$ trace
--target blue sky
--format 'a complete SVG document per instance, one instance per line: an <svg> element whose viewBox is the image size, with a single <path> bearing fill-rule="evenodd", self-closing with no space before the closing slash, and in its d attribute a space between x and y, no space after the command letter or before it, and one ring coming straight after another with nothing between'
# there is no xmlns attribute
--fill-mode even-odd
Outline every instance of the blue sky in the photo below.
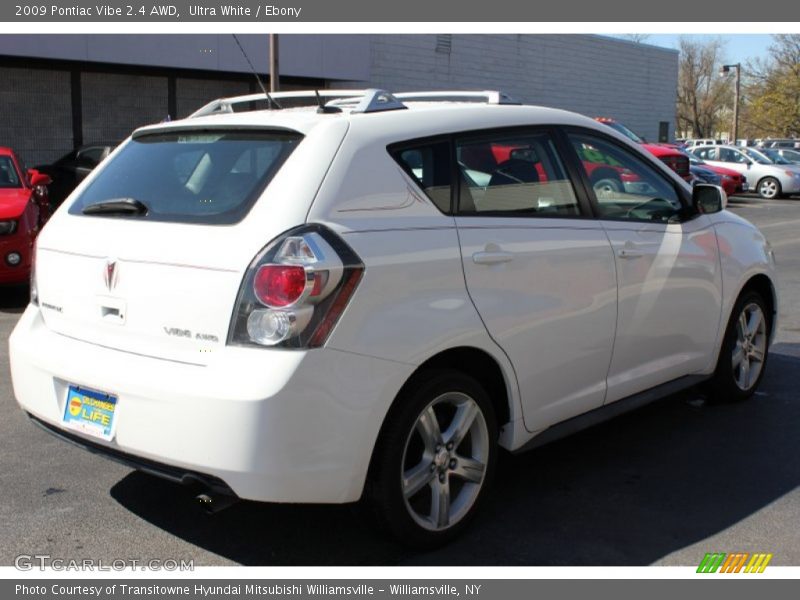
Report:
<svg viewBox="0 0 800 600"><path fill-rule="evenodd" d="M740 34L724 35L716 34L702 35L698 34L682 36L703 42L717 38L721 38L725 44L725 50L726 62L730 63L743 62L758 57L766 57L768 53L768 48L772 43L773 39L771 35L761 34ZM677 49L681 35L661 34L651 34L643 43Z"/></svg>

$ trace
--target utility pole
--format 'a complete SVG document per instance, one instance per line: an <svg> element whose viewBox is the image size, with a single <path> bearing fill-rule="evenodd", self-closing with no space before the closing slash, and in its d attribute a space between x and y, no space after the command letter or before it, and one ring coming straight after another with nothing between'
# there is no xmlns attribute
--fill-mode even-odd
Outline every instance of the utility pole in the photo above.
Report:
<svg viewBox="0 0 800 600"><path fill-rule="evenodd" d="M273 33L269 34L270 71L270 92L275 92L279 91L279 60L278 35Z"/></svg>
<svg viewBox="0 0 800 600"><path fill-rule="evenodd" d="M735 88L733 114L733 138L731 143L735 145L738 138L739 105L740 99L741 63L737 63L730 65L723 65L720 71L720 75L725 75L729 73L731 69L735 69Z"/></svg>

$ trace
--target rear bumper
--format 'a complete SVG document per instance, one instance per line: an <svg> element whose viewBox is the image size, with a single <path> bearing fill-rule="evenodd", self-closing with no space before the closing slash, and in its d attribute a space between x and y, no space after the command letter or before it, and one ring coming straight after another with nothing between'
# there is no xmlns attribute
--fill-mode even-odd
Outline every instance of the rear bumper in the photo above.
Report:
<svg viewBox="0 0 800 600"><path fill-rule="evenodd" d="M391 401L415 367L326 348L309 351L285 351L224 347L208 366L196 366L117 351L59 335L46 328L37 307L28 306L9 340L12 379L15 396L23 409L55 433L64 432L73 442L141 469L174 479L193 474L227 487L240 498L260 501L337 503L353 501L360 497L375 440ZM63 427L62 420L68 385L75 384L117 395L115 436L109 443Z"/></svg>
<svg viewBox="0 0 800 600"><path fill-rule="evenodd" d="M221 480L215 477L160 463L123 452L108 444L93 442L73 432L65 430L50 424L32 415L28 414L32 422L52 435L69 443L89 452L100 455L126 466L155 475L168 480L185 485L198 484L209 490L226 495L235 495L231 488Z"/></svg>

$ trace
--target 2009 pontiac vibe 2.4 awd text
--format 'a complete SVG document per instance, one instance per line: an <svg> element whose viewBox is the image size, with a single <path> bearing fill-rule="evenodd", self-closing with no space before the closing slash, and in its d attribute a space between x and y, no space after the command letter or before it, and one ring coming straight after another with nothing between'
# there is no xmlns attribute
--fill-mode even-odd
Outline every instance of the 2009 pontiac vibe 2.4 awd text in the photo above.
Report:
<svg viewBox="0 0 800 600"><path fill-rule="evenodd" d="M263 94L214 101L187 119L140 128L85 180L60 208L39 237L30 303L9 340L13 385L18 402L33 420L57 435L151 473L204 486L213 495L270 502L343 503L365 498L397 536L417 546L445 542L464 528L486 495L499 449L528 448L701 381L717 400L742 400L752 395L763 375L776 315L773 252L753 225L725 210L725 192L711 185L689 186L667 167L609 127L571 112L518 104L500 92L430 92L399 94L371 91L282 92L262 107Z"/></svg>

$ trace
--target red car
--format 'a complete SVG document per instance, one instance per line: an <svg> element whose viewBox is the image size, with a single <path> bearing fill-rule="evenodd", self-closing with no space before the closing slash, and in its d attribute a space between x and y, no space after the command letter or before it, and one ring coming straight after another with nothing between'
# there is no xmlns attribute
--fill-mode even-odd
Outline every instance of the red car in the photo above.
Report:
<svg viewBox="0 0 800 600"><path fill-rule="evenodd" d="M676 148L668 144L653 143L649 143L622 124L610 118L604 117L596 117L595 120L607 125L637 143L642 145L645 149L666 164L687 182L692 182L692 175L690 170L689 159L681 152Z"/></svg>
<svg viewBox="0 0 800 600"><path fill-rule="evenodd" d="M0 284L18 284L27 282L30 276L31 256L36 236L50 215L49 202L46 185L50 182L50 178L34 170L25 170L18 156L9 148L0 147Z"/></svg>

